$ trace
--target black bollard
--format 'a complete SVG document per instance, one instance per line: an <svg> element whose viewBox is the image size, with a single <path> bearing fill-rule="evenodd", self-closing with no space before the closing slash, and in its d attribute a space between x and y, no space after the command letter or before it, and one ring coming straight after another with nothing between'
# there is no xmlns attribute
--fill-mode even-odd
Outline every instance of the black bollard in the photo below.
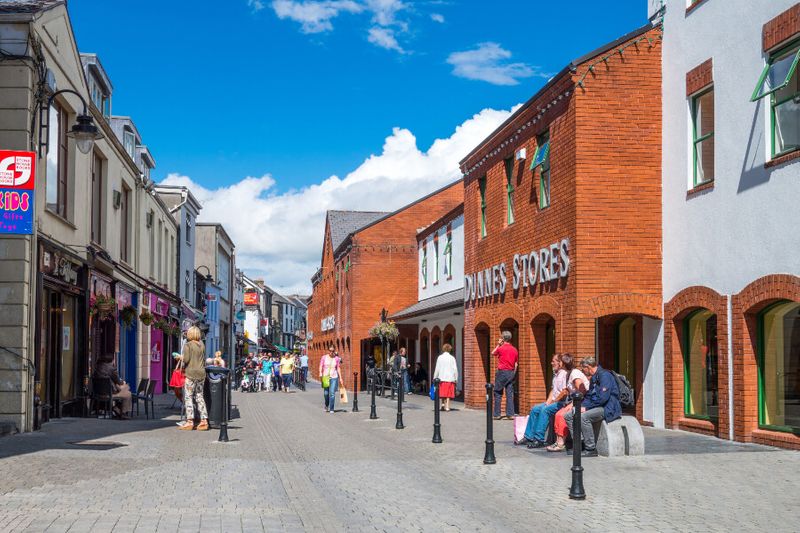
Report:
<svg viewBox="0 0 800 533"><path fill-rule="evenodd" d="M390 378L391 394L391 400L394 401L396 396L396 380L395 373L392 369L390 372L391 380Z"/></svg>
<svg viewBox="0 0 800 533"><path fill-rule="evenodd" d="M373 370L371 390L371 404L370 417L369 415L370 420L378 419L376 411L375 395L376 391L376 381L375 377L376 372Z"/></svg>
<svg viewBox="0 0 800 533"><path fill-rule="evenodd" d="M583 482L583 468L581 464L582 439L581 432L581 413L583 394L576 392L571 395L573 401L574 413L572 432L573 446L573 465L571 469L572 475L572 482L569 495L570 499L582 500L586 498Z"/></svg>
<svg viewBox="0 0 800 533"><path fill-rule="evenodd" d="M485 464L495 464L496 460L494 451L493 430L493 385L487 382L486 387L487 422L487 434L485 444L485 454L483 462Z"/></svg>
<svg viewBox="0 0 800 533"><path fill-rule="evenodd" d="M440 408L439 387L440 381L437 377L434 381L434 431L432 441L432 443L442 443L440 419Z"/></svg>
<svg viewBox="0 0 800 533"><path fill-rule="evenodd" d="M358 372L353 372L354 378L354 382L353 391L354 395L352 412L359 412L358 403L358 386L357 382Z"/></svg>
<svg viewBox="0 0 800 533"><path fill-rule="evenodd" d="M404 429L403 419L403 415L402 406L404 394L404 378L403 374L404 370L402 368L398 380L398 393L397 412L396 429Z"/></svg>

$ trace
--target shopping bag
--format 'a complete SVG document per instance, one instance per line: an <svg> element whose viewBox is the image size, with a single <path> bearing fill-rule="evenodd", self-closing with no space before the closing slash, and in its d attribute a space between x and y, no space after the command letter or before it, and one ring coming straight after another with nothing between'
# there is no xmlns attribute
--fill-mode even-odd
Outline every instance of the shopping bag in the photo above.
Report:
<svg viewBox="0 0 800 533"><path fill-rule="evenodd" d="M431 400L435 400L435 386L433 383L430 388L429 395Z"/></svg>
<svg viewBox="0 0 800 533"><path fill-rule="evenodd" d="M324 375L321 379L322 388L327 389L330 387L330 376Z"/></svg>
<svg viewBox="0 0 800 533"><path fill-rule="evenodd" d="M348 402L348 396L345 387L340 385L339 389L340 399L340 403L345 404L349 403Z"/></svg>
<svg viewBox="0 0 800 533"><path fill-rule="evenodd" d="M183 369L177 367L172 373L169 383L170 387L178 388L182 388L184 386L186 378Z"/></svg>
<svg viewBox="0 0 800 533"><path fill-rule="evenodd" d="M515 439L514 442L517 443L522 441L525 435L526 428L528 423L529 417L528 415L524 416L514 416L514 435Z"/></svg>

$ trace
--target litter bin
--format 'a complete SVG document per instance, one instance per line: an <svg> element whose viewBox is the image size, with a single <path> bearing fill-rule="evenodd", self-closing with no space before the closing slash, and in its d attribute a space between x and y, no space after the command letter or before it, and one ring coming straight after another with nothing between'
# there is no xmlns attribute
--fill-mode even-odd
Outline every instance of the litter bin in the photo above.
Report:
<svg viewBox="0 0 800 533"><path fill-rule="evenodd" d="M209 418L209 425L218 429L223 420L223 406L225 405L224 396L227 392L227 385L229 370L221 367L213 366L206 366L207 378L206 383L208 392L207 399L207 406Z"/></svg>

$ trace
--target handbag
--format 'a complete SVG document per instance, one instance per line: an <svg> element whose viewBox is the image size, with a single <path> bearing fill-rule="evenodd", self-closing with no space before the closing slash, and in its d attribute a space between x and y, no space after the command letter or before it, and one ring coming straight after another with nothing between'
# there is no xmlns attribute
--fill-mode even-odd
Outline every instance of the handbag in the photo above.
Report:
<svg viewBox="0 0 800 533"><path fill-rule="evenodd" d="M525 436L525 432L529 419L529 415L524 416L514 416L514 442L517 443L521 442Z"/></svg>
<svg viewBox="0 0 800 533"><path fill-rule="evenodd" d="M321 377L322 388L327 389L330 387L330 376L326 375L325 375Z"/></svg>
<svg viewBox="0 0 800 533"><path fill-rule="evenodd" d="M348 397L347 392L344 386L340 385L339 391L340 397L340 403L345 404L349 403L348 402Z"/></svg>
<svg viewBox="0 0 800 533"><path fill-rule="evenodd" d="M435 400L436 389L435 388L435 384L432 384L430 388L429 395L431 400Z"/></svg>
<svg viewBox="0 0 800 533"><path fill-rule="evenodd" d="M169 383L169 386L175 388L181 388L185 385L186 378L182 363L172 372Z"/></svg>

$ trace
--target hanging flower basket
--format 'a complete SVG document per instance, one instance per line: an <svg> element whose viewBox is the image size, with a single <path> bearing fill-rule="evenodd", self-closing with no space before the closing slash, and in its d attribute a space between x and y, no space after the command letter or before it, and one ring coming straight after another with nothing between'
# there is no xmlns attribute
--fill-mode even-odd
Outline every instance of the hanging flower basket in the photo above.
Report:
<svg viewBox="0 0 800 533"><path fill-rule="evenodd" d="M130 328L133 323L136 319L137 313L135 308L131 305L127 305L121 309L120 313L120 317L122 322L126 328Z"/></svg>
<svg viewBox="0 0 800 533"><path fill-rule="evenodd" d="M153 325L156 329L158 329L162 330L162 332L168 327L168 323L166 320L159 318L160 319L156 319Z"/></svg>
<svg viewBox="0 0 800 533"><path fill-rule="evenodd" d="M378 337L386 339L393 340L399 337L399 331L396 325L393 321L389 321L385 322L379 322L369 330L369 334L373 337Z"/></svg>
<svg viewBox="0 0 800 533"><path fill-rule="evenodd" d="M140 313L139 318L143 325L148 326L149 326L153 323L154 319L153 315L146 309L142 309L144 310Z"/></svg>
<svg viewBox="0 0 800 533"><path fill-rule="evenodd" d="M96 317L100 320L108 320L113 316L116 309L116 300L112 297L101 294L97 294L90 303L90 314Z"/></svg>

